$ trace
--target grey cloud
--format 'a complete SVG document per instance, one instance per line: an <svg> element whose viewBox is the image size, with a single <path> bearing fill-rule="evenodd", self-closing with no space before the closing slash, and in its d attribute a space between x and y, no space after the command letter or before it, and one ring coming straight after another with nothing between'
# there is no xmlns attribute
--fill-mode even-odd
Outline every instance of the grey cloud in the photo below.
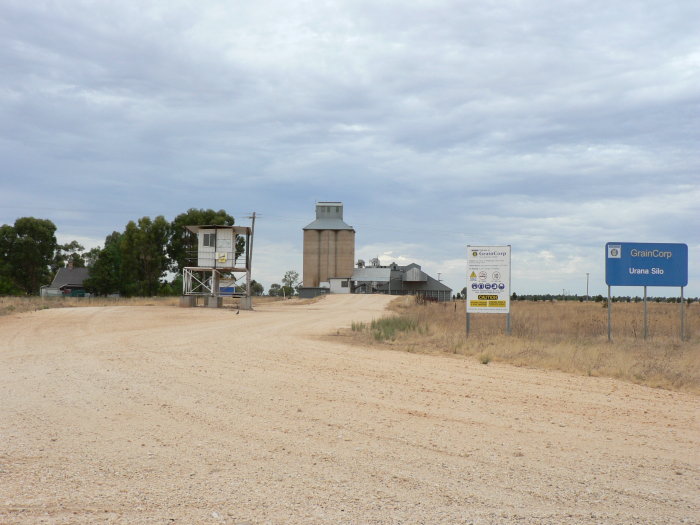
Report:
<svg viewBox="0 0 700 525"><path fill-rule="evenodd" d="M609 235L697 239L698 212L686 199L697 192L700 39L695 28L700 11L696 3L580 2L395 2L202 4L190 2L68 2L6 2L0 9L0 140L3 223L23 214L61 213L62 226L82 234L91 215L103 224L103 236L140 214L176 214L191 206L270 210L270 216L307 217L315 199L342 199L365 244L395 243L396 253L419 237L424 248L437 238L430 260L453 260L462 255L462 243L476 237L526 245L533 254L545 246L564 252L581 243L592 249ZM298 237L301 224L285 218L261 235L276 246ZM86 203L81 218L54 208L77 194ZM119 215L91 213L97 202L100 209L121 210ZM17 202L32 203L15 214Z"/></svg>

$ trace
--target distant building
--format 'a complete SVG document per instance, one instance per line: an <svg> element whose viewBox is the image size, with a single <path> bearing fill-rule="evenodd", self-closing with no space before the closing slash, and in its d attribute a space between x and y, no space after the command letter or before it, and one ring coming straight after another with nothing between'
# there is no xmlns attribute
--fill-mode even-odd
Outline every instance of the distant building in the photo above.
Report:
<svg viewBox="0 0 700 525"><path fill-rule="evenodd" d="M404 266L400 266L394 263L388 266L380 266L378 259L372 259L370 267L365 267L363 260L358 262L358 266L353 272L350 282L352 293L377 293L393 295L417 295L440 301L449 301L452 296L452 289L422 271L421 266L414 263Z"/></svg>
<svg viewBox="0 0 700 525"><path fill-rule="evenodd" d="M86 295L86 291L83 283L89 276L89 268L79 268L67 267L65 268L59 268L51 284L47 285L41 287L40 294L43 297L69 296L73 297Z"/></svg>
<svg viewBox="0 0 700 525"><path fill-rule="evenodd" d="M315 289L324 288L330 289L332 281L339 279L348 281L353 272L355 248L355 230L343 221L343 204L339 202L317 202L316 207L316 220L303 228L303 287ZM339 289L344 287L341 281L337 283Z"/></svg>

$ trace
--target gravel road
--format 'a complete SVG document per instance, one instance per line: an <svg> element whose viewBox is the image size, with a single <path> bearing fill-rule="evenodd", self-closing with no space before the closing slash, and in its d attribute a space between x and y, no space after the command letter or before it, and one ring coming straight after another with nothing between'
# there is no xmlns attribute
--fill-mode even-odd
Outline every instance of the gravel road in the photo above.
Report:
<svg viewBox="0 0 700 525"><path fill-rule="evenodd" d="M266 304L252 312L168 307L115 307L54 309L0 318L0 523L416 523L659 524L700 522L700 433L697 396L636 386L609 379L582 377L497 364L483 365L473 358L422 355L346 345L330 336L340 327L381 316L388 298L380 296L332 296L312 305Z"/></svg>

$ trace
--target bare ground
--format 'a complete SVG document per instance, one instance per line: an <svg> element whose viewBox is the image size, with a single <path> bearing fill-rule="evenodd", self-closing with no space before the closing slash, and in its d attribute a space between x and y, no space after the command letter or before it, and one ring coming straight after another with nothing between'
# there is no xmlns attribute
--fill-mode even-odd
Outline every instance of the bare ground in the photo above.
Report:
<svg viewBox="0 0 700 525"><path fill-rule="evenodd" d="M481 365L475 359L429 356L344 345L319 337L355 322L380 316L389 298L379 296L333 296L315 304L264 304L254 312L164 307L112 307L47 310L0 318L0 523L536 523L697 523L700 519L700 432L697 396L647 388L608 379L575 376L497 364Z"/></svg>

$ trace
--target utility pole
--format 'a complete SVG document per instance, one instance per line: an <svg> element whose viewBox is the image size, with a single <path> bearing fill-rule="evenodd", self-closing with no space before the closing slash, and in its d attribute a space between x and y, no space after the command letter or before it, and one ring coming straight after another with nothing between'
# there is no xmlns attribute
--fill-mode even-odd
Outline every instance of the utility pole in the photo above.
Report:
<svg viewBox="0 0 700 525"><path fill-rule="evenodd" d="M249 252L249 256L250 260L248 262L248 267L249 271L250 271L252 264L252 254L253 246L254 232L255 226L256 212L253 212L251 217L252 221L251 228L251 234Z"/></svg>
<svg viewBox="0 0 700 525"><path fill-rule="evenodd" d="M248 310L252 309L251 271L252 265L252 255L254 232L254 228L256 216L255 211L248 218L252 219L252 223L249 236L247 234L246 243L246 295L243 308Z"/></svg>
<svg viewBox="0 0 700 525"><path fill-rule="evenodd" d="M586 301L588 301L590 300L589 293L589 272L586 272Z"/></svg>

